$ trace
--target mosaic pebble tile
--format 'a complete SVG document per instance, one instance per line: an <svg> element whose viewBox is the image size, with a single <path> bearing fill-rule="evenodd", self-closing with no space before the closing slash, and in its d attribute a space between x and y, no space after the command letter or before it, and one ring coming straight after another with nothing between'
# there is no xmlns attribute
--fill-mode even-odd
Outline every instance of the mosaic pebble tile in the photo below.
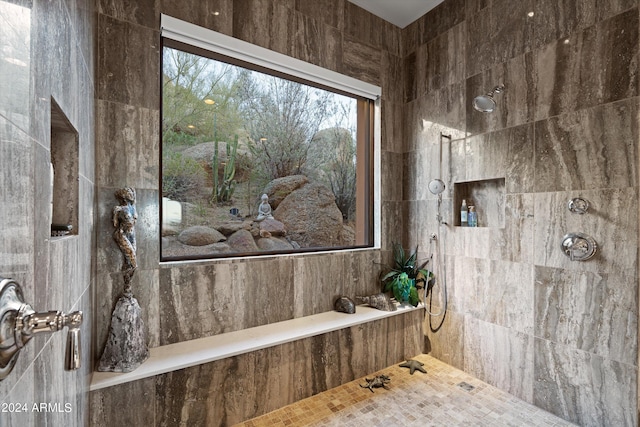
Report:
<svg viewBox="0 0 640 427"><path fill-rule="evenodd" d="M556 426L575 426L566 421L477 379L428 355L423 354L413 358L423 363L428 375L417 372L412 375L407 370L395 365L261 416L236 425L236 427L272 427L283 426L342 427L379 426L450 426L454 427L483 426ZM381 373L390 377L389 390L378 388L373 392L361 387L365 380ZM460 386L461 382L474 388L469 392Z"/></svg>

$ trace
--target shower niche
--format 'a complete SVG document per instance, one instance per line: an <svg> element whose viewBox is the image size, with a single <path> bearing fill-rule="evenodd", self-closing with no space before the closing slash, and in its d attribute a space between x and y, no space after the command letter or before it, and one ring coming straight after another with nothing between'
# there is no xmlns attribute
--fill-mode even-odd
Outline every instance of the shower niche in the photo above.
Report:
<svg viewBox="0 0 640 427"><path fill-rule="evenodd" d="M496 178L492 179L469 181L454 183L454 215L453 224L461 227L460 208L464 199L466 201L467 206L475 206L478 218L477 223L478 227L504 228L505 224L505 205L506 201L505 178Z"/></svg>
<svg viewBox="0 0 640 427"><path fill-rule="evenodd" d="M79 148L78 133L60 107L52 97L51 102L51 127L50 131L51 143L51 164L49 173L50 177L51 193L51 237L58 237L78 234L78 209L79 187Z"/></svg>

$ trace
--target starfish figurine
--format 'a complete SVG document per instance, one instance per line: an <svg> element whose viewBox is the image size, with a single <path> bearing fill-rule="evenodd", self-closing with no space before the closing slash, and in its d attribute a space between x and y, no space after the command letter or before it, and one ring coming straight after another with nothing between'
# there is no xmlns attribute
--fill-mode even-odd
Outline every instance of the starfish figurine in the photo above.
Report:
<svg viewBox="0 0 640 427"><path fill-rule="evenodd" d="M381 387L388 390L390 388L385 385L390 382L391 378L387 376L383 374L378 376L377 376L372 379L365 378L367 384L359 386L363 388L368 388L372 393L374 392L373 388L377 388Z"/></svg>
<svg viewBox="0 0 640 427"><path fill-rule="evenodd" d="M406 362L399 365L401 367L406 367L410 369L410 374L413 375L416 370L418 370L426 374L428 372L422 367L425 364L415 360L407 360Z"/></svg>

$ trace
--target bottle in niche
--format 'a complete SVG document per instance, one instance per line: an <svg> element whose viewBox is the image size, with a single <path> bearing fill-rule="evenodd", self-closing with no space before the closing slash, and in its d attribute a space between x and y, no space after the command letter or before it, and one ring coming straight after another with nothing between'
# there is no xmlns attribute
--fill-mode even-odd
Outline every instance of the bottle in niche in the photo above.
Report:
<svg viewBox="0 0 640 427"><path fill-rule="evenodd" d="M468 226L468 211L466 201L466 199L463 199L462 202L460 213L461 226L465 227Z"/></svg>
<svg viewBox="0 0 640 427"><path fill-rule="evenodd" d="M477 213L475 209L475 206L470 205L468 208L468 226L471 227L477 227Z"/></svg>

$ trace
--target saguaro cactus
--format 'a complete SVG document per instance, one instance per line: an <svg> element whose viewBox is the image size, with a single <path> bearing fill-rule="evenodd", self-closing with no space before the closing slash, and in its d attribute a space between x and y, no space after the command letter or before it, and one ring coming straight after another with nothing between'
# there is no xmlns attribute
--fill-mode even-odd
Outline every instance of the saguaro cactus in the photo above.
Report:
<svg viewBox="0 0 640 427"><path fill-rule="evenodd" d="M218 140L215 141L212 169L213 167L213 193L211 199L212 203L219 202L225 202L230 201L235 189L236 183L234 179L236 168L235 163L237 154L238 140L238 135L235 135L233 143L226 142L226 146L227 160L224 166L222 179L221 183L218 176L219 160L219 155Z"/></svg>
<svg viewBox="0 0 640 427"><path fill-rule="evenodd" d="M219 144L217 138L214 142L214 152L212 162L212 169L213 187L211 196L210 201L212 204L217 202L218 175L219 155Z"/></svg>

